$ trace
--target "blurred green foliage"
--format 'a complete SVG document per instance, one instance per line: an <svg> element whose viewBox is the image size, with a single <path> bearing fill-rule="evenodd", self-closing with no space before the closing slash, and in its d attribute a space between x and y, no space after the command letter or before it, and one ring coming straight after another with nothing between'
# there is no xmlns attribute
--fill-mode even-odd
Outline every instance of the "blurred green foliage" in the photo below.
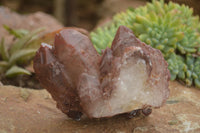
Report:
<svg viewBox="0 0 200 133"><path fill-rule="evenodd" d="M0 63L0 71L1 77L10 78L10 77L14 77L20 74L32 75L31 74L31 72L30 72L24 68L23 69L23 65L28 63L34 56L37 50L37 48L31 46L35 40L39 39L38 38L37 34L42 31L44 30L44 28L40 28L35 30L31 32L28 31L23 29L18 29L16 30L12 29L6 25L4 25L4 28L12 35L16 38L16 41L12 44L10 48L8 48L5 46L5 42L4 38L1 38L0 47L0 58L1 56Z"/></svg>

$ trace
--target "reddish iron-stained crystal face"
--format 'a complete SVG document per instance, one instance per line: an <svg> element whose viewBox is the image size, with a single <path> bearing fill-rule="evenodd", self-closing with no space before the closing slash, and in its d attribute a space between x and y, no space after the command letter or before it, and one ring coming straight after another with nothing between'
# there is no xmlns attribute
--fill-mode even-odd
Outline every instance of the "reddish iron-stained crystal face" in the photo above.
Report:
<svg viewBox="0 0 200 133"><path fill-rule="evenodd" d="M74 29L65 29L56 34L55 38L55 42L53 47L47 44L42 44L35 57L34 62L34 70L42 86L50 92L53 98L57 103L57 107L64 113L65 113L70 117L74 119L79 120L83 113L90 118L110 117L118 114L129 113L130 118L141 112L145 115L149 115L151 112L151 108L161 107L168 97L169 93L168 84L170 76L167 67L168 66L160 51L153 48L143 43L135 37L131 30L124 26L120 26L113 41L111 48L106 48L101 56L96 51L88 37Z"/></svg>

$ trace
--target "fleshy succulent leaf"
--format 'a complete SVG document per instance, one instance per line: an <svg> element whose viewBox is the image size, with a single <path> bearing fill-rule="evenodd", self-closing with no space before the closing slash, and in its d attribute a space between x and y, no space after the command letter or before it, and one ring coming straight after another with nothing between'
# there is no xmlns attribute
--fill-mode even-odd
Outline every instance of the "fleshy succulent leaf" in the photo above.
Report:
<svg viewBox="0 0 200 133"><path fill-rule="evenodd" d="M10 50L11 55L12 54L20 49L29 41L36 35L40 32L44 30L46 28L41 28L37 29L23 37L24 38L19 39L18 41L13 44Z"/></svg>
<svg viewBox="0 0 200 133"><path fill-rule="evenodd" d="M0 67L8 67L8 62L6 61L0 61Z"/></svg>
<svg viewBox="0 0 200 133"><path fill-rule="evenodd" d="M35 49L24 49L20 50L11 55L11 57L9 59L9 65L13 66L11 65L15 64L21 59L25 57L34 57L35 53L37 50Z"/></svg>
<svg viewBox="0 0 200 133"><path fill-rule="evenodd" d="M9 57L8 51L5 46L4 43L4 38L1 39L0 48L0 54L2 58L2 59L7 61Z"/></svg>
<svg viewBox="0 0 200 133"><path fill-rule="evenodd" d="M28 30L20 29L15 30L6 25L3 25L4 29L6 29L9 33L9 34L13 35L17 38L21 38L25 35L29 33Z"/></svg>
<svg viewBox="0 0 200 133"><path fill-rule="evenodd" d="M27 70L23 68L17 66L13 66L9 69L8 69L5 75L7 78L15 77L16 76L21 74L30 75L32 74Z"/></svg>
<svg viewBox="0 0 200 133"><path fill-rule="evenodd" d="M0 54L1 58L0 65L0 73L3 78L13 77L18 75L21 74L26 74L30 75L31 73L25 69L18 66L17 65L23 66L26 65L34 57L37 50L39 46L38 43L36 48L35 42L36 43L40 41L41 41L41 39L38 41L38 33L44 30L46 28L39 28L31 32L28 31L23 29L13 29L6 25L3 25L4 28L12 35L16 38L17 38L17 41L15 43L11 44L9 48L7 49L4 44L4 40L2 37L0 44Z"/></svg>

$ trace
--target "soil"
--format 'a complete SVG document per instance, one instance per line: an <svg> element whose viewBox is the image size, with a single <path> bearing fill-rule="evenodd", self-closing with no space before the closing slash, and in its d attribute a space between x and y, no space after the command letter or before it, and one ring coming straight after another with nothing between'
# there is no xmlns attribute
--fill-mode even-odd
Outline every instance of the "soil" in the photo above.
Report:
<svg viewBox="0 0 200 133"><path fill-rule="evenodd" d="M11 78L4 78L1 80L2 84L7 85L19 86L20 87L32 89L43 89L40 85L40 84L36 77L35 73L32 73L32 75L18 75L17 77Z"/></svg>

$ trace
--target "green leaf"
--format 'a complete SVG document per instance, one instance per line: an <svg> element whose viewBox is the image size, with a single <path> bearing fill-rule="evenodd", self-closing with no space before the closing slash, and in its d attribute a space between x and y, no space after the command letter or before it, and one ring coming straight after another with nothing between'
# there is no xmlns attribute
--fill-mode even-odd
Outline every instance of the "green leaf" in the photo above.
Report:
<svg viewBox="0 0 200 133"><path fill-rule="evenodd" d="M1 39L0 48L0 53L2 57L3 60L7 61L9 58L8 50L6 48L4 44L4 38Z"/></svg>
<svg viewBox="0 0 200 133"><path fill-rule="evenodd" d="M22 74L31 75L31 74L28 70L21 68L17 66L13 66L9 69L8 69L5 75L7 78L15 77L16 76Z"/></svg>
<svg viewBox="0 0 200 133"><path fill-rule="evenodd" d="M4 61L0 61L0 67L7 67L8 66L8 62Z"/></svg>
<svg viewBox="0 0 200 133"><path fill-rule="evenodd" d="M34 57L35 54L37 50L35 49L23 49L21 50L20 50L16 52L13 54L12 55L9 60L9 65L11 66L15 64L19 61L21 61L19 60L25 57Z"/></svg>
<svg viewBox="0 0 200 133"><path fill-rule="evenodd" d="M8 62L4 61L0 61L0 76L2 77L1 73L2 74L5 73L6 69L7 71L8 66Z"/></svg>
<svg viewBox="0 0 200 133"><path fill-rule="evenodd" d="M9 33L9 34L13 35L17 38L21 38L25 35L28 34L28 31L23 29L14 30L8 26L7 25L3 25L4 29L6 29Z"/></svg>
<svg viewBox="0 0 200 133"><path fill-rule="evenodd" d="M46 28L41 28L37 29L23 37L24 38L19 39L18 41L13 44L10 50L11 55L12 54L20 49L28 42L36 35L40 32L44 30Z"/></svg>

